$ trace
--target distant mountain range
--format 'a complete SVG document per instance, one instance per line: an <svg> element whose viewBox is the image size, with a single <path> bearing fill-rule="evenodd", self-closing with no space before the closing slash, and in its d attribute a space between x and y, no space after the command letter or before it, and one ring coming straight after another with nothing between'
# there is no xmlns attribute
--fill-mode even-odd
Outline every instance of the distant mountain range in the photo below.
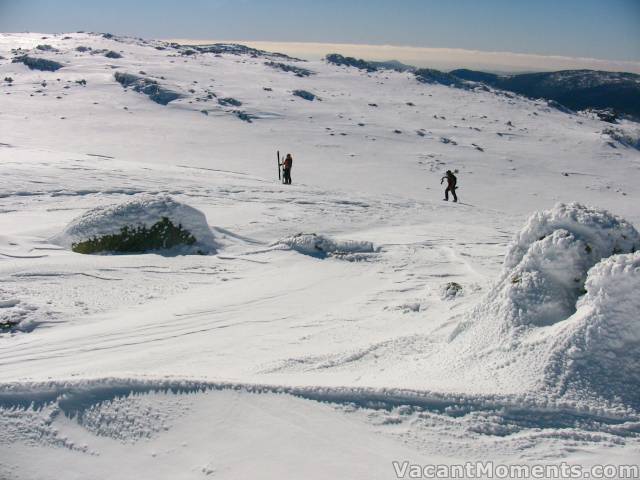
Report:
<svg viewBox="0 0 640 480"><path fill-rule="evenodd" d="M448 72L425 68L419 69L394 60L383 62L374 62L330 53L325 59L330 63L358 68L371 72L386 69L413 73L420 82L438 84L467 89L475 88L480 85L511 92L532 98L541 98L558 103L560 108L564 107L573 111L592 110L604 120L613 121L622 115L640 121L640 75L632 73L585 70L571 70L548 72L502 75L466 69L459 69Z"/></svg>
<svg viewBox="0 0 640 480"><path fill-rule="evenodd" d="M459 69L449 73L463 80L482 83L486 85L524 95L533 98L543 98L555 101L573 110L598 109L610 109L619 114L640 118L640 74L587 70L576 70L508 75L497 75L473 70Z"/></svg>

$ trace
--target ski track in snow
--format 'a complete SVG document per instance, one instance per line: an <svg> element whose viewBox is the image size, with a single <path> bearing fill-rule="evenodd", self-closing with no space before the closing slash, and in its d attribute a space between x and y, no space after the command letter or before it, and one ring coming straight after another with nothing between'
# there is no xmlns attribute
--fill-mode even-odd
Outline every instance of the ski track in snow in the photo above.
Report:
<svg viewBox="0 0 640 480"><path fill-rule="evenodd" d="M419 84L407 74L387 71L371 74L312 61L307 66L317 74L303 79L262 65L265 59L231 55L186 57L157 43L79 33L42 39L36 34L0 34L0 55L10 59L12 48L50 43L62 51L48 54L66 64L58 72L40 72L0 59L0 77L13 76L13 85L0 84L0 172L0 322L19 322L23 329L0 334L0 478L50 478L51 472L63 472L66 478L107 478L111 463L119 462L121 478L201 477L246 478L260 469L266 478L289 478L294 470L309 478L393 478L392 460L453 463L473 459L534 463L565 460L589 464L618 459L628 463L640 455L639 407L614 398L551 396L541 390L535 368L514 371L523 362L497 347L471 353L474 366L447 355L451 341L498 280L508 246L531 212L575 200L606 208L638 224L640 152L628 147L611 148L602 122L556 111L539 101ZM95 207L122 202L138 195L168 195L205 213L219 249L214 255L78 255L51 242L71 220ZM299 233L323 235L339 244L372 241L375 251L315 257L281 242ZM140 72L184 95L164 107L114 81L113 71ZM443 203L440 177L447 168L459 169L461 204ZM293 186L275 182L275 149L294 153ZM254 123L243 122L206 93L241 99ZM79 45L123 51L121 60L75 51ZM313 91L323 100L310 102L290 95L298 87ZM462 285L461 295L446 295L450 281ZM628 121L620 127L631 131L639 127Z"/></svg>

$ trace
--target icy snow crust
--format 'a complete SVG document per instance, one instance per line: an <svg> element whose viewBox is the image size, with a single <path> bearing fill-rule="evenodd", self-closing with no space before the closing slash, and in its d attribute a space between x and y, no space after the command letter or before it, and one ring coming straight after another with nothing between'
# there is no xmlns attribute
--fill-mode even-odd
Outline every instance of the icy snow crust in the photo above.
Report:
<svg viewBox="0 0 640 480"><path fill-rule="evenodd" d="M215 252L215 240L204 214L197 209L176 201L168 196L153 196L141 194L135 196L129 200L122 203L97 207L86 212L74 220L59 234L52 238L51 242L69 249L75 243L82 242L97 237L119 233L123 227L133 228L143 226L150 227L166 217L176 226L181 226L195 237L196 243L189 246L176 247L181 253L196 252Z"/></svg>
<svg viewBox="0 0 640 480"><path fill-rule="evenodd" d="M0 479L111 478L116 464L119 478L291 478L291 471L307 479L393 479L393 459L408 459L418 464L457 463L480 458L498 463L635 463L640 456L637 329L637 226L640 221L640 152L633 146L638 124L623 119L615 127L591 117L551 108L548 103L482 89L468 90L417 81L413 74L388 70L368 72L318 61L299 62L236 46L182 47L160 41L89 33L53 34L0 34L0 145L0 322L17 322L21 327L0 331ZM179 212L177 221L216 250L212 255L78 255L68 250L72 237L59 244L50 241L88 212L101 212L81 235L115 230L124 217L140 217L117 207L142 197L152 202L169 197L148 220L165 211ZM52 45L46 56L65 66L56 71L34 70L12 59L24 54L38 58L38 44ZM440 180L447 169L459 170L460 203L443 202ZM294 155L293 186L277 181L276 150ZM315 72L302 78L267 64L272 59ZM181 94L165 105L152 101L157 87ZM113 72L130 72L131 88L122 88ZM291 94L298 89L314 93L323 100L311 102ZM190 205L216 226L208 227L203 217L174 204ZM104 57L111 50L122 58Z"/></svg>

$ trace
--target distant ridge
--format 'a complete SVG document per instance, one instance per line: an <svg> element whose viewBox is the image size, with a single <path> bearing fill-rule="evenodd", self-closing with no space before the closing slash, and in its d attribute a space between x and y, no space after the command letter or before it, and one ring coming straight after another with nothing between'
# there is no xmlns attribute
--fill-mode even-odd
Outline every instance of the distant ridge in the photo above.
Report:
<svg viewBox="0 0 640 480"><path fill-rule="evenodd" d="M483 72L464 69L459 69L449 72L453 75L463 80L477 82L496 88L513 92L533 98L543 98L555 101L573 110L598 109L610 109L619 114L631 116L636 119L640 119L640 75L632 73L599 71L591 70L570 70L551 72L531 73L511 75L497 75Z"/></svg>
<svg viewBox="0 0 640 480"><path fill-rule="evenodd" d="M532 98L543 98L557 103L560 109L568 109L573 111L594 110L602 120L614 121L621 116L626 116L636 120L640 120L640 75L632 73L589 70L569 70L508 75L501 75L467 69L458 69L448 72L427 68L418 68L393 60L385 62L374 62L333 53L326 56L326 61L335 65L352 67L371 72L386 69L413 73L418 81L423 83L440 84L457 88L472 88L478 84L523 95Z"/></svg>

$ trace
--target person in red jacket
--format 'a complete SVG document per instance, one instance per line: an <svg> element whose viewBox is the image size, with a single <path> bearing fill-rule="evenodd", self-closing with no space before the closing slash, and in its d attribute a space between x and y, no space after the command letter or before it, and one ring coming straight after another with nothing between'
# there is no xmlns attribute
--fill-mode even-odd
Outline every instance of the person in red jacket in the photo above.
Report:
<svg viewBox="0 0 640 480"><path fill-rule="evenodd" d="M291 184L291 172L293 159L290 153L289 152L283 162L283 183L286 184Z"/></svg>

